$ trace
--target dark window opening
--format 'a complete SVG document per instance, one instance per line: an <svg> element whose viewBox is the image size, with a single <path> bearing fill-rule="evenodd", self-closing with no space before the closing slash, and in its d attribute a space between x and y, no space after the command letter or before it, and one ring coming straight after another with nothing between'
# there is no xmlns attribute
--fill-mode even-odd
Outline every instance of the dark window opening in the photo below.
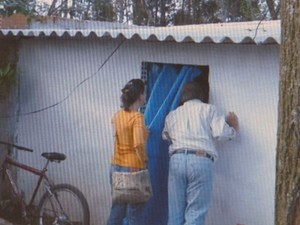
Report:
<svg viewBox="0 0 300 225"><path fill-rule="evenodd" d="M183 67L188 67L186 66L194 67L198 68L200 72L198 76L196 76L193 80L198 82L199 84L199 88L204 88L206 93L205 100L206 98L205 103L209 103L209 66L205 65L204 66L194 65L172 64L168 64L152 62L143 62L142 65L142 75L141 77L145 82L147 86L147 102L149 98L152 91L153 86L157 78L161 72L164 66L168 65L169 66L173 67L177 72L179 74Z"/></svg>

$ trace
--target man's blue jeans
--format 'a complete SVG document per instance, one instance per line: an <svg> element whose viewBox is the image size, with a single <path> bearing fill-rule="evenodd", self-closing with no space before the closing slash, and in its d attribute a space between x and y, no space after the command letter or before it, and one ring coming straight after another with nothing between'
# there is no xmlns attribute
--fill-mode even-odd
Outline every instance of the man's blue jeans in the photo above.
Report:
<svg viewBox="0 0 300 225"><path fill-rule="evenodd" d="M111 209L107 225L142 225L144 222L144 213L145 203L137 204L119 204L113 203ZM130 172L130 168L118 166L116 165L111 165L110 174L110 183L112 183L112 173L113 171L126 172Z"/></svg>
<svg viewBox="0 0 300 225"><path fill-rule="evenodd" d="M211 202L213 179L213 163L210 159L192 154L180 153L174 153L170 159L169 170L168 193L168 202L169 212L168 225L204 225L205 217Z"/></svg>

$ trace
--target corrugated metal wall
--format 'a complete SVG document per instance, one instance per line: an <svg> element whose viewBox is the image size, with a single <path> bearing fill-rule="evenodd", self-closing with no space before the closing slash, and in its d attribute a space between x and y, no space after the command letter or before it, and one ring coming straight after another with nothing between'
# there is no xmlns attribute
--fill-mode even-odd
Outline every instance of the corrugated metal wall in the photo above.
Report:
<svg viewBox="0 0 300 225"><path fill-rule="evenodd" d="M239 223L247 225L258 225L273 224L274 216L275 170L275 158L279 69L279 45L211 45L187 43L151 42L137 40L126 40L102 68L103 63L120 43L120 39L71 39L23 39L20 54L20 72L21 76L20 97L20 110L27 115L19 117L17 136L20 144L37 150L33 153L19 153L19 160L42 167L41 151L55 151L64 152L67 156L67 160L60 164L51 166L49 174L58 182L67 182L73 184L82 190L87 198L90 206L93 225L105 224L110 208L110 190L108 172L113 143L110 127L110 117L119 107L120 88L130 79L141 76L142 62L153 62L202 65L208 65L210 69L210 102L217 105L224 111L235 111L239 118L241 130L235 141L219 145L220 158L215 165L214 200L207 219L207 225L230 225ZM19 185L29 194L35 180L33 177L20 173Z"/></svg>

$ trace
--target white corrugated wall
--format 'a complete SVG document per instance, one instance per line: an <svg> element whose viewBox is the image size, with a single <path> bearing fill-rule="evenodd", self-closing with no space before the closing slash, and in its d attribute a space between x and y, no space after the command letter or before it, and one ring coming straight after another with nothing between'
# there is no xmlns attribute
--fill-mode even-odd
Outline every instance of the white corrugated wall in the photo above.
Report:
<svg viewBox="0 0 300 225"><path fill-rule="evenodd" d="M218 106L225 111L235 111L240 121L240 132L234 141L219 145L219 159L215 164L214 200L207 219L207 225L235 225L239 223L247 225L259 225L274 224L275 162L279 73L279 45L245 45L225 44L211 45L187 43L151 42L137 40L126 40L100 71L99 68L116 47L121 40L105 38L96 40L90 39L37 39L33 38L21 41L19 70L21 75L20 86L20 113L32 112L59 103L59 104L44 111L20 117L17 130L18 144L36 149L34 153L19 152L18 160L42 167L43 160L39 155L45 151L56 151L65 153L68 157L64 163L52 165L48 174L59 183L66 182L74 185L83 191L89 203L93 225L105 225L110 207L110 190L108 172L113 145L110 127L110 117L119 107L120 88L131 78L140 77L142 61L151 62L208 65L210 69L210 102ZM35 182L33 177L19 173L20 185L28 195ZM86 82L77 85L87 78Z"/></svg>

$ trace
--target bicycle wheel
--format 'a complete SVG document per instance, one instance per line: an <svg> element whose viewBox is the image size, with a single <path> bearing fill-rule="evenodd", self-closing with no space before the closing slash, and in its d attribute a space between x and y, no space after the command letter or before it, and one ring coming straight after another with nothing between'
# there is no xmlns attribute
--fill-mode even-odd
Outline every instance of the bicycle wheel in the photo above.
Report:
<svg viewBox="0 0 300 225"><path fill-rule="evenodd" d="M87 201L81 191L75 187L71 185L65 184L59 184L51 188L51 194L47 191L43 196L39 204L39 225L89 225L90 221L90 215L88 206Z"/></svg>

